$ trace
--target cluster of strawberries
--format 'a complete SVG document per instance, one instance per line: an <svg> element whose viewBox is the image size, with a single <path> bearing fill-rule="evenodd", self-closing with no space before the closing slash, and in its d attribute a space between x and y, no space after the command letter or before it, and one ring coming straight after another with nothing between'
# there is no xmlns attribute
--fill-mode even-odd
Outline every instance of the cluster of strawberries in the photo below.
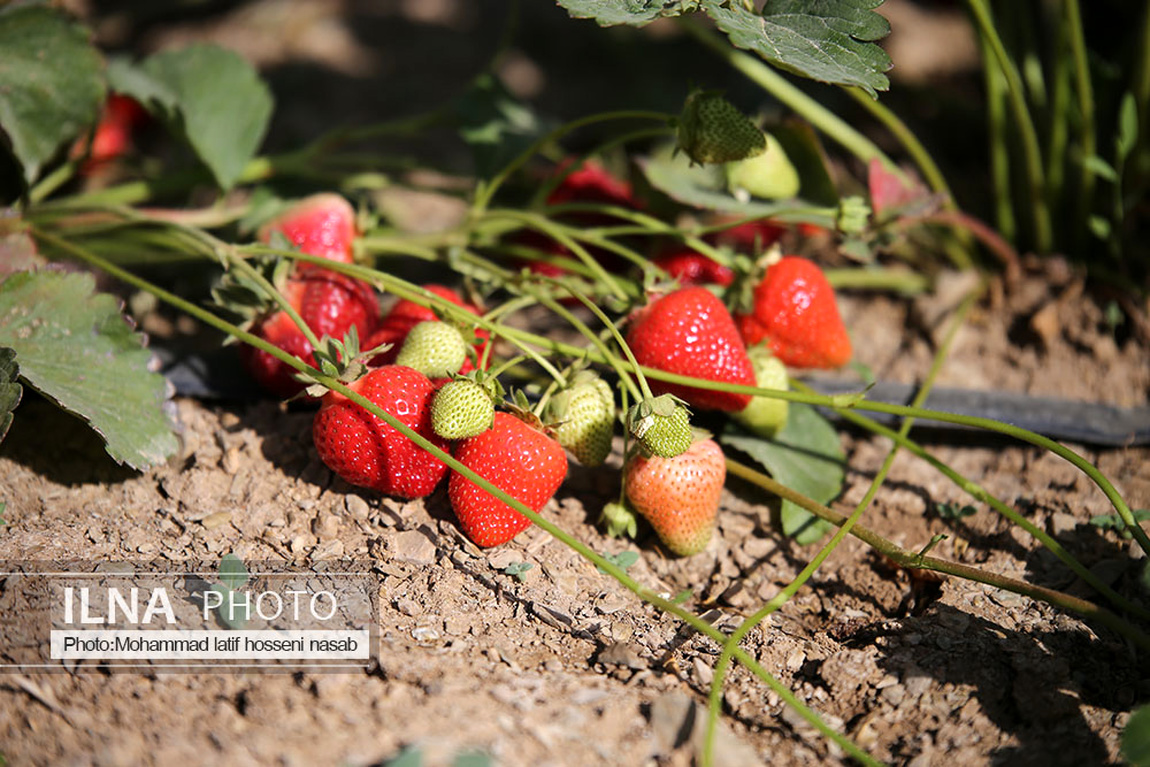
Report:
<svg viewBox="0 0 1150 767"><path fill-rule="evenodd" d="M374 290L363 282L313 264L299 262L281 292L316 335L342 339L353 327L371 358L367 373L347 385L420 436L421 445L345 396L329 390L323 397L313 423L314 445L325 464L349 483L407 499L428 496L450 471L424 447L434 445L536 512L549 501L567 476L567 451L584 465L599 466L610 452L618 415L613 388L592 370L579 371L546 404L542 419L511 405L497 411L503 389L483 371L489 352L487 331L458 317L481 312L447 287L429 284L424 290L465 310L446 320L419 303L403 299L381 318ZM726 473L723 452L713 440L693 436L689 409L726 411L760 434L774 434L786 419L786 402L738 391L702 389L675 380L676 375L744 387L786 389L786 367L836 367L848 362L852 350L829 284L815 263L795 256L779 257L755 282L750 303L733 314L716 294L736 281L733 271L696 252L678 251L658 256L653 262L679 283L633 312L626 325L626 341L639 364L648 370L652 395L632 408L624 420L635 444L624 462L624 489L631 508L647 519L670 551L684 556L701 550L710 539ZM260 229L266 243L279 233L305 253L350 264L356 232L354 210L339 196L322 193L302 202ZM529 520L460 473L450 472L448 496L465 534L481 547L503 544L530 525ZM575 170L551 197L551 202L588 199L635 206L629 187L594 165ZM285 311L261 315L252 328L263 339L315 366L312 345ZM291 367L260 350L245 346L244 365L270 391L285 398L304 389ZM761 246L780 235L778 227L757 222L724 232L725 244Z"/></svg>

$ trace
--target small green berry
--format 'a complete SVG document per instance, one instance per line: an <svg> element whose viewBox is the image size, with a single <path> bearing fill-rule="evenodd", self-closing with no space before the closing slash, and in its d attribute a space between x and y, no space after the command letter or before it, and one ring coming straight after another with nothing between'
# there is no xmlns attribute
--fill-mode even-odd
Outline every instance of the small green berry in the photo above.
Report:
<svg viewBox="0 0 1150 767"><path fill-rule="evenodd" d="M395 360L395 364L412 368L431 378L440 378L453 375L460 370L467 358L468 345L459 330L453 325L439 321L426 321L417 324L410 330Z"/></svg>
<svg viewBox="0 0 1150 767"><path fill-rule="evenodd" d="M734 419L754 433L765 438L772 438L784 427L787 419L789 402L786 400L757 396L743 410L733 414ZM756 379L756 384L759 388L785 390L789 389L786 366L764 346L756 346L748 351Z"/></svg>
<svg viewBox="0 0 1150 767"><path fill-rule="evenodd" d="M798 173L775 136L764 133L766 149L762 154L739 161L727 164L726 168L729 191L736 196L744 193L754 197L766 199L783 199L798 196L801 184Z"/></svg>
<svg viewBox="0 0 1150 767"><path fill-rule="evenodd" d="M431 415L432 427L436 434L444 439L455 440L474 437L492 427L494 415L494 404L490 393L474 381L466 378L460 378L444 384L435 395L432 404Z"/></svg>
<svg viewBox="0 0 1150 767"><path fill-rule="evenodd" d="M693 438L690 422L690 411L679 401L671 395L665 394L650 400L645 400L632 408L629 414L630 431L647 454L668 458L672 458L688 450L692 444Z"/></svg>
<svg viewBox="0 0 1150 767"><path fill-rule="evenodd" d="M678 146L695 163L723 163L736 161L762 154L767 147L765 135L750 119L719 94L714 92L697 91L688 96L678 122Z"/></svg>
<svg viewBox="0 0 1150 767"><path fill-rule="evenodd" d="M560 444L572 453L581 465L592 467L601 465L610 453L616 413L612 389L606 382L590 371L582 371L574 376L570 387L556 395L548 405L548 420L557 424L555 435Z"/></svg>

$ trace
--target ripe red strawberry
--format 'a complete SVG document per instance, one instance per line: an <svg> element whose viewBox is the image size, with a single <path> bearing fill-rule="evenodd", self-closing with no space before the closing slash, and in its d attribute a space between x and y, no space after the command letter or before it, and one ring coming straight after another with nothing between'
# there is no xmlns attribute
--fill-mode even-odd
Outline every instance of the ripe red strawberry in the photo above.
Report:
<svg viewBox="0 0 1150 767"><path fill-rule="evenodd" d="M108 162L126 153L132 146L134 132L149 119L148 112L134 99L123 94L113 93L108 97L89 144L86 139L80 139L72 146L71 157L77 158L88 155L80 171L80 175L89 175Z"/></svg>
<svg viewBox="0 0 1150 767"><path fill-rule="evenodd" d="M497 412L491 429L459 443L456 454L458 461L537 512L549 501L565 479L567 468L566 452L558 442L509 413ZM488 547L505 543L530 525L530 520L495 498L459 473L452 473L449 479L449 499L463 530L469 539L479 546Z"/></svg>
<svg viewBox="0 0 1150 767"><path fill-rule="evenodd" d="M762 280L754 287L752 311L735 315L738 326L745 342L750 346L765 341L773 353L787 365L802 368L834 368L847 364L852 354L851 342L837 308L833 289L818 266L809 260L795 256L788 256L768 267Z"/></svg>
<svg viewBox="0 0 1150 767"><path fill-rule="evenodd" d="M677 280L682 286L709 284L714 284L723 287L729 286L734 281L734 272L729 268L695 251L685 250L662 255L653 259L654 264Z"/></svg>
<svg viewBox="0 0 1150 767"><path fill-rule="evenodd" d="M283 290L285 297L319 339L326 336L342 340L353 326L360 337L370 334L377 323L378 306L373 289L362 281L319 268L296 272L296 276L289 279ZM244 345L241 349L241 360L247 370L267 391L281 398L291 397L303 390L306 385L295 379L295 369L267 353L252 346ZM253 324L252 332L281 349L314 366L315 362L312 346L290 316L282 311L275 311Z"/></svg>
<svg viewBox="0 0 1150 767"><path fill-rule="evenodd" d="M377 325L377 329L361 346L365 349L370 349L386 343L393 344L390 349L374 357L370 363L375 366L393 363L398 355L403 343L411 329L422 322L434 321L440 319L432 309L408 300L399 300ZM478 315L482 313L478 306L464 301L457 292L443 285L427 284L424 288L435 295L467 310L473 314ZM485 329L479 328L474 333L485 342L477 347L477 354L481 356L491 333ZM458 372L463 375L475 368L468 358Z"/></svg>
<svg viewBox="0 0 1150 767"><path fill-rule="evenodd" d="M613 176L601 164L589 159L565 177L557 188L548 195L547 204L554 205L576 202L583 203L601 203L630 208L638 207L630 184ZM564 172L570 165L572 160L568 159L559 165L559 172Z"/></svg>
<svg viewBox="0 0 1150 767"><path fill-rule="evenodd" d="M719 382L753 386L755 382L754 371L743 342L727 309L717 297L704 287L694 286L680 289L659 298L633 315L626 339L639 364L669 372ZM750 401L750 395L729 393L667 383L651 379L652 391L671 393L699 409L714 409L732 412L742 410Z"/></svg>
<svg viewBox="0 0 1150 767"><path fill-rule="evenodd" d="M636 511L650 523L664 545L674 553L684 557L697 553L705 548L712 534L726 473L725 458L720 448L712 439L695 441L688 450L672 458L648 457L637 454L631 457L624 469L624 484L626 495Z"/></svg>
<svg viewBox="0 0 1150 767"><path fill-rule="evenodd" d="M268 242L273 232L280 232L304 253L343 263L352 263L352 246L357 233L354 209L346 199L336 193L318 193L297 202L284 212L266 223L259 229L259 240ZM312 264L299 264L300 268L312 268Z"/></svg>
<svg viewBox="0 0 1150 767"><path fill-rule="evenodd" d="M351 484L373 489L381 493L410 499L429 495L447 472L447 466L391 426L341 394L333 391L327 393L312 423L313 440L320 458L332 471ZM388 366L372 370L348 386L439 447L447 450L447 442L434 434L431 424L431 404L434 388L430 380L414 370L400 366Z"/></svg>

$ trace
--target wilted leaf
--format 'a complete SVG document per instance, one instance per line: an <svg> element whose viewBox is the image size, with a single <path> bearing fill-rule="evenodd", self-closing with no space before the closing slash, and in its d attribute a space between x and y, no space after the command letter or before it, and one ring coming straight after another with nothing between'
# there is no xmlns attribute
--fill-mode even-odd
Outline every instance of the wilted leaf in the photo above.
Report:
<svg viewBox="0 0 1150 767"><path fill-rule="evenodd" d="M886 90L890 84L884 73L891 67L891 60L875 42L890 33L890 27L886 19L873 11L884 0L766 0L760 14L748 9L742 3L725 0L703 0L702 7L736 47L753 51L769 62L802 76L828 83L859 86L874 96L877 90Z"/></svg>
<svg viewBox="0 0 1150 767"><path fill-rule="evenodd" d="M149 371L150 354L142 345L142 338L120 313L120 304L113 296L94 292L94 279L89 275L46 272L16 273L0 284L0 345L15 349L21 380L86 421L103 437L108 452L115 460L141 470L160 463L177 451L177 440L164 407L169 385L160 374Z"/></svg>
<svg viewBox="0 0 1150 767"><path fill-rule="evenodd" d="M103 62L97 50L90 44L88 31L63 13L41 3L0 7L0 96L0 127L7 134L13 154L22 166L25 183L31 184L39 176L44 163L54 157L64 144L77 138L83 130L95 124L106 95L102 74Z"/></svg>
<svg viewBox="0 0 1150 767"><path fill-rule="evenodd" d="M791 402L787 423L783 429L772 441L749 435L731 424L721 436L722 442L746 454L759 463L781 484L824 505L841 493L844 476L844 455L837 434L828 422L810 405ZM796 504L782 500L781 517L784 533L804 545L818 541L833 525L814 516Z"/></svg>
<svg viewBox="0 0 1150 767"><path fill-rule="evenodd" d="M177 50L162 51L142 62L141 71L150 78L145 85L132 86L144 90L141 95L149 96L153 110L157 107L171 126L186 139L203 163L207 166L222 189L230 189L262 142L273 110L273 99L270 91L253 67L236 52L213 45L201 44ZM117 70L117 84L129 88L127 75Z"/></svg>

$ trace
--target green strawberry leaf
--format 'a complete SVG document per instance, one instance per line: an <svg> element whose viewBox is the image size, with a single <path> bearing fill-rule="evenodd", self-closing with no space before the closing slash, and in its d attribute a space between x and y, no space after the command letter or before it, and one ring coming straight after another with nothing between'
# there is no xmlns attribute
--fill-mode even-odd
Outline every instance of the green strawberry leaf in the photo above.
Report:
<svg viewBox="0 0 1150 767"><path fill-rule="evenodd" d="M768 217L786 223L808 223L827 228L835 227L837 210L829 207L822 211L808 202L794 199L776 203L753 200L741 201L728 192L724 168L720 165L693 165L684 154L674 155L672 145L655 150L649 157L639 159L639 165L648 183L677 202L702 209L748 217Z"/></svg>
<svg viewBox="0 0 1150 767"><path fill-rule="evenodd" d="M152 75L139 64L124 56L116 56L108 59L106 74L108 85L111 90L131 97L154 114L162 117L178 109L179 97L169 86Z"/></svg>
<svg viewBox="0 0 1150 767"><path fill-rule="evenodd" d="M178 443L165 407L170 387L162 375L148 370L152 356L142 345L142 338L121 314L119 301L111 295L94 292L95 282L91 274L43 272L13 274L0 284L0 346L15 349L21 380L90 424L103 437L108 453L117 461L141 470L160 463L177 451Z"/></svg>
<svg viewBox="0 0 1150 767"><path fill-rule="evenodd" d="M471 147L478 176L485 179L492 177L551 127L539 118L533 111L510 94L500 80L491 74L483 74L476 79L469 90L460 97L455 105L458 129L463 140Z"/></svg>
<svg viewBox="0 0 1150 767"><path fill-rule="evenodd" d="M230 630L244 630L250 616L250 606L248 600L237 598L237 592L224 583L215 583L208 586L208 591L213 592L219 595L219 605L214 607L218 617Z"/></svg>
<svg viewBox="0 0 1150 767"><path fill-rule="evenodd" d="M6 347L0 347L0 442L2 442L13 420L13 412L20 401L22 396L22 386L17 382L18 366L15 360L16 353L13 349Z"/></svg>
<svg viewBox="0 0 1150 767"><path fill-rule="evenodd" d="M1129 718L1122 734L1120 751L1123 758L1131 767L1150 767L1150 705L1144 705L1133 712Z"/></svg>
<svg viewBox="0 0 1150 767"><path fill-rule="evenodd" d="M835 430L812 406L791 402L787 424L772 441L748 435L732 423L727 426L720 439L723 443L746 454L766 468L773 478L787 487L820 503L827 503L839 495L843 486L845 456ZM782 500L781 519L784 533L803 545L817 542L833 525L816 517L793 502Z"/></svg>
<svg viewBox="0 0 1150 767"><path fill-rule="evenodd" d="M102 73L103 62L99 53L90 43L88 31L66 15L44 4L14 4L0 10L0 107L0 127L6 135L13 154L22 167L25 184L30 184L38 178L45 164L54 157L65 143L73 140L98 119L106 94Z"/></svg>
<svg viewBox="0 0 1150 767"><path fill-rule="evenodd" d="M602 27L626 25L641 27L663 17L677 16L697 10L699 0L558 0L558 4L566 10L572 18L593 19Z"/></svg>
<svg viewBox="0 0 1150 767"><path fill-rule="evenodd" d="M702 7L736 47L753 51L769 62L796 74L827 83L861 87L874 97L877 90L888 90L889 82L884 73L892 67L890 57L875 42L890 33L890 24L874 11L884 0L767 0L758 14L741 3L728 0L702 0Z"/></svg>
<svg viewBox="0 0 1150 767"><path fill-rule="evenodd" d="M237 53L214 45L200 44L183 49L163 51L148 57L141 66L142 75L134 78L119 64L115 70L117 86L128 88L130 94L144 96L149 109L163 118L176 133L184 138L211 172L220 188L226 190L235 184L248 161L252 159L263 140L273 110L273 97L268 87L252 66Z"/></svg>

